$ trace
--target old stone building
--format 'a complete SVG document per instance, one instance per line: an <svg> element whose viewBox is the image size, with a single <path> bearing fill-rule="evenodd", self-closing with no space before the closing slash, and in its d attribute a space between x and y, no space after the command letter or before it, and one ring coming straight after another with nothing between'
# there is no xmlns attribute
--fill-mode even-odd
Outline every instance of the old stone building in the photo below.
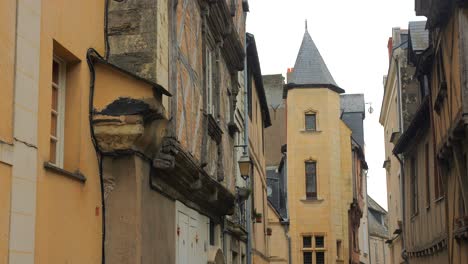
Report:
<svg viewBox="0 0 468 264"><path fill-rule="evenodd" d="M412 80L408 77L407 71L414 72L413 68L409 67L407 61L408 33L407 29L393 28L391 37L388 42L389 62L389 68L387 76L384 79L384 95L381 108L379 122L384 127L385 153L383 166L386 170L388 213L388 220L389 238L388 245L390 249L390 259L391 263L403 263L402 252L404 245L404 238L402 234L403 223L402 204L402 175L400 163L398 157L393 154L393 149L403 130L405 122L403 120L403 112L400 107L403 95L407 98L408 82ZM406 76L403 83L402 75Z"/></svg>
<svg viewBox="0 0 468 264"><path fill-rule="evenodd" d="M253 37L246 38L245 25L248 4L247 0L199 1L148 0L136 1L72 1L54 0L20 1L7 0L0 3L0 36L4 45L0 46L2 93L0 100L0 204L0 263L246 263L250 257L248 228L251 222L247 204L249 181L259 184L260 190L254 189L251 210L263 208L263 223L267 223L266 180L262 130L270 124L258 58ZM266 241L267 226L255 224L255 249L262 254L267 255L267 243L258 242L257 236ZM242 156L252 162L251 171L242 172L238 166ZM248 122L248 107L254 109L255 119ZM252 74L243 74L246 65Z"/></svg>

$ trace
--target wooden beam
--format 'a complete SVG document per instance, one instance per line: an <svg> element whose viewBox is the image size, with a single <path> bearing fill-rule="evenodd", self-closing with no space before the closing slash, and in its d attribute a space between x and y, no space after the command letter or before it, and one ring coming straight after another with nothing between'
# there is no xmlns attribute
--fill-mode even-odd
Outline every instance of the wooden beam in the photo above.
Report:
<svg viewBox="0 0 468 264"><path fill-rule="evenodd" d="M463 154L462 143L460 140L459 144L454 144L452 148L453 150L454 160L456 168L456 171L459 183L461 188L460 189L462 194L462 198L464 202L464 208L465 212L468 212L468 179L466 169L466 160L464 155Z"/></svg>

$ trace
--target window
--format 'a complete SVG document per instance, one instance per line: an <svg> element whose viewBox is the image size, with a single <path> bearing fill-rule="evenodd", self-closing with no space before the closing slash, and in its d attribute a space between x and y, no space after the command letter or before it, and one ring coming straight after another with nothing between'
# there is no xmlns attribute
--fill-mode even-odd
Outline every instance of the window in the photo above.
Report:
<svg viewBox="0 0 468 264"><path fill-rule="evenodd" d="M436 199L439 199L443 197L444 195L443 185L442 181L441 172L439 171L439 167L437 167L437 168L434 173L434 194ZM438 166L437 163L435 166Z"/></svg>
<svg viewBox="0 0 468 264"><path fill-rule="evenodd" d="M337 240L337 260L341 260L342 258L342 242L341 240Z"/></svg>
<svg viewBox="0 0 468 264"><path fill-rule="evenodd" d="M316 236L315 239L315 248L324 248L324 237L322 236Z"/></svg>
<svg viewBox="0 0 468 264"><path fill-rule="evenodd" d="M376 263L379 263L379 254L378 254L379 252L377 243L374 243L374 247L375 255Z"/></svg>
<svg viewBox="0 0 468 264"><path fill-rule="evenodd" d="M315 199L317 198L317 194L316 173L316 162L314 161L306 161L305 164L306 184L306 198Z"/></svg>
<svg viewBox="0 0 468 264"><path fill-rule="evenodd" d="M236 252L232 251L232 263L235 264L233 263L237 264L238 262L238 254Z"/></svg>
<svg viewBox="0 0 468 264"><path fill-rule="evenodd" d="M303 239L303 248L312 248L312 237L310 236L304 236Z"/></svg>
<svg viewBox="0 0 468 264"><path fill-rule="evenodd" d="M429 163L429 146L427 142L425 145L425 172L426 180L425 178L426 188L426 207L429 208L430 206L430 184Z"/></svg>
<svg viewBox="0 0 468 264"><path fill-rule="evenodd" d="M303 252L303 263L306 264L312 264L312 252Z"/></svg>
<svg viewBox="0 0 468 264"><path fill-rule="evenodd" d="M410 193L411 201L410 199L411 205L411 211L412 215L413 215L417 214L418 210L418 196L417 175L417 161L415 157L411 157L410 172Z"/></svg>
<svg viewBox="0 0 468 264"><path fill-rule="evenodd" d="M312 131L316 131L316 113L306 113L305 116L305 130Z"/></svg>
<svg viewBox="0 0 468 264"><path fill-rule="evenodd" d="M325 264L325 252L321 251L320 252L316 252L316 260L315 264Z"/></svg>
<svg viewBox="0 0 468 264"><path fill-rule="evenodd" d="M55 56L52 63L51 104L51 116L50 139L50 143L49 162L63 169L64 149L64 127L65 105L65 85L66 67L65 62Z"/></svg>
<svg viewBox="0 0 468 264"><path fill-rule="evenodd" d="M306 264L324 264L325 262L325 247L324 236L320 235L313 236L311 235L306 235L302 237L302 245L303 245L302 249L303 263ZM313 262L313 259L315 259L315 262ZM314 244L312 243L314 240Z"/></svg>
<svg viewBox="0 0 468 264"><path fill-rule="evenodd" d="M216 232L215 228L215 224L214 222L210 220L209 223L209 244L212 246L216 245L215 244L215 232Z"/></svg>
<svg viewBox="0 0 468 264"><path fill-rule="evenodd" d="M216 76L217 72L216 71L217 67L216 58L216 54L214 50L209 45L206 49L206 76L207 108L207 113L214 116L216 113L216 99L215 101L216 95Z"/></svg>

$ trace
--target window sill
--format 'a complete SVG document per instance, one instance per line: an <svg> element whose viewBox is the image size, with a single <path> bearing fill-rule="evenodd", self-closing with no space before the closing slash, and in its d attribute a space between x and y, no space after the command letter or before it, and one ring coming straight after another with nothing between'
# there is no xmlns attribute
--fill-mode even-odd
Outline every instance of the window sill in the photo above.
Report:
<svg viewBox="0 0 468 264"><path fill-rule="evenodd" d="M303 129L299 130L299 132L304 133L320 133L323 131L319 130L310 130Z"/></svg>
<svg viewBox="0 0 468 264"><path fill-rule="evenodd" d="M320 203L324 201L324 199L320 198L304 198L300 199L301 202L308 203Z"/></svg>
<svg viewBox="0 0 468 264"><path fill-rule="evenodd" d="M65 176L83 183L87 182L86 181L86 177L77 170L76 172L70 172L61 168L60 168L49 162L45 162L44 164L44 168L47 170L54 172L63 176Z"/></svg>

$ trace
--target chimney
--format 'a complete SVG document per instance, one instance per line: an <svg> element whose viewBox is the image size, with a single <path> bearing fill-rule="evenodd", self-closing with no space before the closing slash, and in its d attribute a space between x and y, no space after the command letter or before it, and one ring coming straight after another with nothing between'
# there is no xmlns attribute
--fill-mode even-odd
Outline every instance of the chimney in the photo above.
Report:
<svg viewBox="0 0 468 264"><path fill-rule="evenodd" d="M387 45L389 56L389 60L391 60L391 58L393 50L393 39L391 36L388 41L388 45Z"/></svg>
<svg viewBox="0 0 468 264"><path fill-rule="evenodd" d="M287 83L292 83L293 81L292 74L294 70L294 68L288 68L287 71L287 77L286 75L287 79Z"/></svg>

